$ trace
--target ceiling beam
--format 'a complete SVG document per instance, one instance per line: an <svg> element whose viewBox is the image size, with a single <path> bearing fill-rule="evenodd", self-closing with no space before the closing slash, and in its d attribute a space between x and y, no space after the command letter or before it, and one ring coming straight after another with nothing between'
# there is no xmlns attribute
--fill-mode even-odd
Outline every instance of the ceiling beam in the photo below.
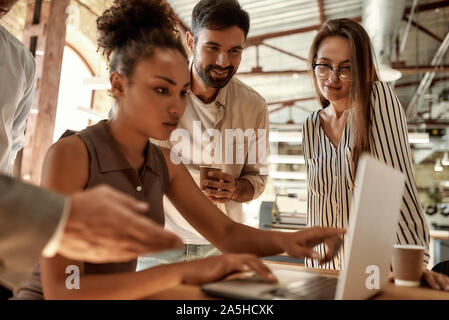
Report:
<svg viewBox="0 0 449 320"><path fill-rule="evenodd" d="M292 105L297 102L304 101L314 100L317 99L315 96L311 96L309 97L305 97L292 99L286 100L276 101L268 102L267 104L268 106L273 105L281 104L286 105Z"/></svg>
<svg viewBox="0 0 449 320"><path fill-rule="evenodd" d="M309 74L309 70L278 70L264 71L260 69L254 69L253 71L245 72L240 72L235 75L243 77L248 76L284 76L297 74L298 75L305 75ZM439 73L442 72L449 72L449 65L445 65L437 67L430 65L426 66L420 66L394 67L394 69L400 71L404 75L412 75L420 73L431 72Z"/></svg>
<svg viewBox="0 0 449 320"><path fill-rule="evenodd" d="M190 33L190 29L185 22L181 19L179 17L172 8L173 11L176 19L180 28L181 28L180 32L186 33L188 30ZM91 7L80 0L75 0L79 5L87 10L92 14L97 17L101 16L100 15L100 14L94 11ZM166 3L171 7L171 6L167 1L163 1ZM105 10L108 8L102 8Z"/></svg>
<svg viewBox="0 0 449 320"><path fill-rule="evenodd" d="M395 84L395 88L400 88L412 86L419 85L420 81L409 81L411 82L407 82L399 83ZM443 78L439 78L433 79L431 86L432 87L435 83L443 81L448 81L449 79L449 77L441 77Z"/></svg>
<svg viewBox="0 0 449 320"><path fill-rule="evenodd" d="M275 112L279 111L287 107L291 107L291 105L284 105L282 106L277 108L269 111L269 114L271 114Z"/></svg>
<svg viewBox="0 0 449 320"><path fill-rule="evenodd" d="M313 31L319 29L320 25L314 25L306 27L300 28L284 31L271 33L252 37L250 37L246 40L245 44L245 48L261 44L264 40L275 38L282 37L295 34L303 33Z"/></svg>
<svg viewBox="0 0 449 320"><path fill-rule="evenodd" d="M324 24L325 20L324 13L323 3L322 0L317 0L318 10L319 8L320 23L321 25Z"/></svg>
<svg viewBox="0 0 449 320"><path fill-rule="evenodd" d="M423 95L428 89L433 80L435 75L435 71L426 72L409 104L408 109L407 107L406 114L408 119L412 119L416 114L417 107L419 102L420 102ZM439 47L436 52L431 62L431 66L435 66L435 70L440 69L436 66L440 65L446 53L449 46L449 31L444 40Z"/></svg>
<svg viewBox="0 0 449 320"><path fill-rule="evenodd" d="M442 38L431 31L424 27L412 20L410 20L411 25L413 26L424 33L428 35L434 39L440 42L444 42ZM406 16L404 16L403 20L405 21L409 21L408 17Z"/></svg>
<svg viewBox="0 0 449 320"><path fill-rule="evenodd" d="M416 12L420 12L432 10L436 9L441 8L449 7L449 0L446 0L442 1L436 1L434 2L421 4L416 6ZM405 15L408 15L411 11L411 9L413 8L409 7L405 9Z"/></svg>
<svg viewBox="0 0 449 320"><path fill-rule="evenodd" d="M444 72L449 72L449 65L437 66L438 67L430 65L428 66L423 66L415 67L411 66L407 67L393 68L396 70L400 71L402 74L407 75L411 75L419 73L432 72L437 72L435 73Z"/></svg>
<svg viewBox="0 0 449 320"><path fill-rule="evenodd" d="M322 24L316 24L318 25L313 25L305 27L299 28L283 31L275 32L261 35L250 37L246 40L245 44L245 48L247 48L253 46L262 44L263 41L269 39L276 38L302 33L313 31L320 29L321 25ZM356 17L349 18L357 22L361 22L361 15Z"/></svg>
<svg viewBox="0 0 449 320"><path fill-rule="evenodd" d="M303 106L295 105L294 105L287 104L282 106L269 111L269 114L271 114L275 112L279 111L288 107L296 107L308 113L314 112L313 111L313 110Z"/></svg>
<svg viewBox="0 0 449 320"><path fill-rule="evenodd" d="M92 14L97 17L101 16L100 15L100 14L96 12L90 7L86 4L80 0L76 0L76 4L77 3L82 7L89 11ZM106 10L106 8L103 9Z"/></svg>
<svg viewBox="0 0 449 320"><path fill-rule="evenodd" d="M267 71L263 71L257 70L255 71L246 72L242 72L235 74L238 76L274 76L291 75L296 74L300 75L304 74L308 74L309 70L285 70Z"/></svg>
<svg viewBox="0 0 449 320"><path fill-rule="evenodd" d="M261 45L262 45L269 48L277 51L287 55L303 61L307 61L307 58L305 58L301 56L295 54L279 48L272 45L270 45L266 43L261 43Z"/></svg>
<svg viewBox="0 0 449 320"><path fill-rule="evenodd" d="M397 55L396 60L399 61L402 54L405 48L410 29L413 18L418 0L413 0L413 4L410 10L410 15L409 13L408 17L406 27L401 39L400 44L397 45L397 49L399 49L399 51L397 51ZM397 36L396 41L400 40L399 39L399 36ZM406 18L407 17L404 13L404 18Z"/></svg>

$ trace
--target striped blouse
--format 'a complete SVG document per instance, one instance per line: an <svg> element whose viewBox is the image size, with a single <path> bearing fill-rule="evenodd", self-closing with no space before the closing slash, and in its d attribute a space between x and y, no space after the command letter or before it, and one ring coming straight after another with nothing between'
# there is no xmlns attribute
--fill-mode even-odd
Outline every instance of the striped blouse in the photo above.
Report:
<svg viewBox="0 0 449 320"><path fill-rule="evenodd" d="M308 195L308 202L307 209L309 226L315 226L347 228L348 224L354 184L354 170L351 158L351 149L354 139L354 130L352 122L352 111L348 118L339 144L336 148L325 134L320 122L319 111L315 111L306 120L303 125L303 149L307 173ZM375 82L371 98L373 108L371 114L371 131L369 139L371 154L379 160L404 173L406 177L406 181L401 208L400 216L396 232L395 243L402 244L416 244L425 246L425 264L429 262L429 232L420 203L412 169L412 160L410 147L408 142L406 117L399 101L393 90L388 84L381 82ZM311 267L333 269L342 269L344 261L344 246L332 260L321 267L314 261L306 258L306 266ZM325 247L322 245L316 248L319 253L325 254Z"/></svg>

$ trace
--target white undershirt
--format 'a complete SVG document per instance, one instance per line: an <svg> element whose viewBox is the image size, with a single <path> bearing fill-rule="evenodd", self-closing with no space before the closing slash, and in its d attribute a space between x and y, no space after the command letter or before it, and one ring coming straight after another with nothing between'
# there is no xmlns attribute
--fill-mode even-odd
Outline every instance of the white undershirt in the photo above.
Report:
<svg viewBox="0 0 449 320"><path fill-rule="evenodd" d="M166 215L165 228L179 236L185 243L194 244L209 244L209 242L190 225L182 216L168 199L164 196L163 204ZM209 129L213 129L217 117L219 105L214 101L208 104L203 103L201 100L192 93L190 93L188 98L189 102L189 106L186 110L182 118L180 127L183 127L182 124L190 124L196 121L201 121L201 132L204 132ZM200 186L200 179L199 164L189 164L187 167L192 177L197 185ZM191 143L191 150L204 150L205 145L209 144L209 142L195 139L200 137L196 137L190 132L192 138ZM220 209L224 210L224 207Z"/></svg>

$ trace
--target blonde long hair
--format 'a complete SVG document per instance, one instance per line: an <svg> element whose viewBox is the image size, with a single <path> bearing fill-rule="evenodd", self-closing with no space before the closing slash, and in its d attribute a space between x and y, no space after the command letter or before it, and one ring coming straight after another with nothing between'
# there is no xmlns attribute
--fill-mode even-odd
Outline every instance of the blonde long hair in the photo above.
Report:
<svg viewBox="0 0 449 320"><path fill-rule="evenodd" d="M313 64L316 60L318 48L324 39L334 36L341 36L348 40L352 54L352 83L350 91L349 103L354 109L354 115L353 120L355 127L355 132L354 143L352 153L352 159L355 169L361 153L370 151L369 142L371 107L371 102L370 98L374 82L379 80L375 65L373 49L369 36L360 24L350 19L343 18L343 19L328 20L321 28L316 35L313 41L309 54L308 62L315 90L321 105L323 108L327 107L330 103L320 92L316 78L313 72Z"/></svg>

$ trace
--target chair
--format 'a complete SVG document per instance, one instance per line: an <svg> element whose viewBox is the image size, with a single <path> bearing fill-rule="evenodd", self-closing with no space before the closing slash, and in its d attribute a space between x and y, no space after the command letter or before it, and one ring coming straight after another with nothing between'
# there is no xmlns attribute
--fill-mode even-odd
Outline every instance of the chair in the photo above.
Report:
<svg viewBox="0 0 449 320"><path fill-rule="evenodd" d="M449 260L447 261L443 261L439 263L432 268L432 271L444 274L444 275L449 276Z"/></svg>

